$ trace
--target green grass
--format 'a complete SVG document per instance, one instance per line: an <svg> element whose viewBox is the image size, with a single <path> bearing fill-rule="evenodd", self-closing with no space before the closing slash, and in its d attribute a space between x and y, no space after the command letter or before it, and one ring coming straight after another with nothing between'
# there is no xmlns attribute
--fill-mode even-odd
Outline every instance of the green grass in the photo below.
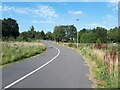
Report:
<svg viewBox="0 0 120 90"><path fill-rule="evenodd" d="M113 71L110 75L110 73L107 73L107 70L104 64L104 62L103 57L99 58L98 56L100 56L93 53L94 48L93 50L91 47L92 44L87 44L81 43L80 45L79 43L79 48L75 48L76 50L80 51L81 54L87 59L89 60L86 60L91 69L92 73L94 77L95 82L97 82L94 84L97 84L97 88L118 88L118 73L117 71ZM116 43L116 45L112 44L109 44L108 47L107 51L110 52L113 48L113 50L118 51L116 50L120 51L119 49L120 49ZM67 47L73 48L75 47L74 46L70 44L70 45L62 43L62 45L65 45ZM104 53L104 50L103 51ZM119 83L120 85L120 82Z"/></svg>
<svg viewBox="0 0 120 90"><path fill-rule="evenodd" d="M91 65L94 61L95 63L95 67L93 64L92 67L92 72L95 73L95 77L94 78L98 81L100 82L97 82L97 87L100 88L118 88L118 72L114 71L110 74L107 73L105 66L103 62L105 60L101 60L101 59L97 57L98 56L92 53L91 54L91 50L85 47L82 47L78 49L80 50L82 54L83 56L84 54L85 58L86 56L89 61Z"/></svg>
<svg viewBox="0 0 120 90"><path fill-rule="evenodd" d="M1 60L0 65L3 65L17 61L30 57L41 53L46 50L45 46L41 45L43 44L38 43L34 43L30 42L32 43L24 42L2 42L2 62Z"/></svg>

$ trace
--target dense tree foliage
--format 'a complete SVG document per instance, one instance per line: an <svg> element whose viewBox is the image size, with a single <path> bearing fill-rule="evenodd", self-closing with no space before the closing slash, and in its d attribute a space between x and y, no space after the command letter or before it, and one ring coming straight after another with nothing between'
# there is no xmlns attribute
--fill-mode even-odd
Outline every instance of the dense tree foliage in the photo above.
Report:
<svg viewBox="0 0 120 90"><path fill-rule="evenodd" d="M17 21L13 19L9 18L7 19L3 19L2 22L2 34L3 38L7 38L12 37L17 38L15 37L19 36L19 27Z"/></svg>
<svg viewBox="0 0 120 90"><path fill-rule="evenodd" d="M118 32L118 28L116 27L114 28L109 30L107 35L108 39L108 42L113 42L113 43L118 41L119 37L120 39Z"/></svg>
<svg viewBox="0 0 120 90"><path fill-rule="evenodd" d="M0 41L2 38L2 20L0 18Z"/></svg>
<svg viewBox="0 0 120 90"><path fill-rule="evenodd" d="M120 42L120 37L119 32L120 34L120 28L116 27L112 29L108 30L104 28L101 27L97 27L93 29L85 29L85 28L79 31L78 34L78 39L80 44L80 42L83 43L99 43L97 42L101 43L99 42L104 43L109 43L109 42L111 43ZM76 28L72 25L68 25L66 26L60 25L62 26L55 26L53 34L54 38L54 40L59 41L74 42L76 42L76 38L77 32Z"/></svg>
<svg viewBox="0 0 120 90"><path fill-rule="evenodd" d="M46 36L43 30L42 30L40 34L41 39L45 40L46 38Z"/></svg>
<svg viewBox="0 0 120 90"><path fill-rule="evenodd" d="M48 32L46 33L42 30L41 32L37 31L36 31L34 26L32 26L27 30L29 31L26 31L19 33L19 26L16 20L10 18L6 19L0 20L1 23L2 21L2 34L3 40L11 40L12 37L13 40L26 41L30 41L38 39L49 40L54 40L59 42L60 41L69 42L73 42L73 43L77 41L77 30L75 26L73 25L64 25L56 26L54 27L54 31L52 32ZM93 29L85 29L85 28L79 31L78 34L78 39L79 43L110 43L108 42L113 43L120 42L120 26L119 28L117 27L113 28L109 30L106 29L101 27L97 27Z"/></svg>
<svg viewBox="0 0 120 90"><path fill-rule="evenodd" d="M96 41L96 35L91 31L89 32L88 32L81 34L80 38L80 42L85 43L95 43Z"/></svg>
<svg viewBox="0 0 120 90"><path fill-rule="evenodd" d="M82 30L78 32L78 39L79 41L78 42L80 43L80 39L83 33L86 33L87 30L84 28Z"/></svg>
<svg viewBox="0 0 120 90"><path fill-rule="evenodd" d="M20 41L29 41L39 39L45 39L45 34L43 30L41 32L37 31L39 32L36 32L34 26L31 26L29 30L24 32L20 33L19 37L17 39Z"/></svg>
<svg viewBox="0 0 120 90"><path fill-rule="evenodd" d="M99 38L101 42L106 43L107 41L107 29L100 27L98 27L92 30L95 35L96 35L96 39L98 40Z"/></svg>
<svg viewBox="0 0 120 90"><path fill-rule="evenodd" d="M73 25L69 25L65 26L66 28L66 32L67 40L71 41L69 42L74 42L75 41L77 37L76 38L77 34L77 30L75 26Z"/></svg>
<svg viewBox="0 0 120 90"><path fill-rule="evenodd" d="M112 42L110 43L114 42L112 43L118 42L118 41L120 37L118 34L118 32L120 32L118 29L118 27L116 27L112 29L108 30L104 28L100 27L96 27L98 28L95 28L91 30L84 29L79 31L79 38L81 39L79 39L81 43L98 43L98 41L102 43L107 43Z"/></svg>
<svg viewBox="0 0 120 90"><path fill-rule="evenodd" d="M76 39L77 29L73 26L75 25L68 25L64 26L66 25L62 25L60 26L55 26L53 33L54 39L54 40L59 41L64 41L68 42L68 41L72 42Z"/></svg>
<svg viewBox="0 0 120 90"><path fill-rule="evenodd" d="M65 37L65 30L64 26L55 26L53 34L54 38L54 40L58 41L62 41Z"/></svg>
<svg viewBox="0 0 120 90"><path fill-rule="evenodd" d="M46 39L49 40L53 40L53 34L51 32L47 32L46 35Z"/></svg>

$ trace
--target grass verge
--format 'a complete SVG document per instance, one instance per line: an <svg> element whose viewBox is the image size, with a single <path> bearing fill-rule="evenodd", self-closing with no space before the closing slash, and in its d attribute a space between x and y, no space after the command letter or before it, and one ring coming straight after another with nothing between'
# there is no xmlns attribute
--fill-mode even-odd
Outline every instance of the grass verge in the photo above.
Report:
<svg viewBox="0 0 120 90"><path fill-rule="evenodd" d="M0 65L10 64L11 63L22 60L23 59L28 58L35 55L39 54L46 50L46 47L42 44L39 42L2 42L1 46L2 44L2 53L1 51L2 57L2 61L0 61Z"/></svg>
<svg viewBox="0 0 120 90"><path fill-rule="evenodd" d="M117 62L116 68L113 72L112 70L112 73L107 73L107 70L104 64L104 57L103 59L104 55L104 51L95 49L92 49L88 46L84 44L80 45L80 47L76 48L75 44L71 44L63 43L59 42L61 43L57 43L62 45L63 45L63 46L71 48L77 50L83 57L88 66L89 66L90 70L89 78L92 80L94 85L92 86L95 88L112 88L110 89L114 88L118 88L118 66L117 68L118 63Z"/></svg>
<svg viewBox="0 0 120 90"><path fill-rule="evenodd" d="M118 88L118 72L117 71L113 71L111 74L107 73L107 70L103 62L103 59L99 58L97 58L99 57L91 52L93 51L88 49L82 48L78 48L81 50L79 50L82 55L86 58L85 61L86 59L89 66L90 67L92 72L92 76L94 76L94 80L92 80L96 83L97 87L98 88Z"/></svg>

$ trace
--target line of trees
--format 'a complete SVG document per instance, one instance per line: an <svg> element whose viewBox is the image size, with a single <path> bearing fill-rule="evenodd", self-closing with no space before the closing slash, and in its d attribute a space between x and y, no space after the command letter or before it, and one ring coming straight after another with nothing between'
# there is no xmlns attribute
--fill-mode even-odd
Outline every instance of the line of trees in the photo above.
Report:
<svg viewBox="0 0 120 90"><path fill-rule="evenodd" d="M113 43L120 42L120 33L119 35L120 31L120 26L119 28L117 27L114 28L109 30L106 29L101 27L98 27L91 30L89 29L83 29L79 31L79 42L84 43Z"/></svg>
<svg viewBox="0 0 120 90"><path fill-rule="evenodd" d="M81 43L113 43L120 42L120 26L119 28L117 27L114 28L109 30L106 29L101 27L97 27L93 29L85 29L85 28L79 31L78 34L78 42ZM77 34L77 30L75 26L73 25L69 25L65 26L61 25L62 26L55 26L53 33L54 39L54 40L59 41L72 42L76 42Z"/></svg>
<svg viewBox="0 0 120 90"><path fill-rule="evenodd" d="M5 19L5 17L2 21L1 19L2 23L2 40L11 40L26 41L30 41L40 39L46 39L46 35L43 30L41 32L37 31L36 32L34 26L31 26L28 31L25 31L21 33L19 31L19 25L15 19L9 18ZM48 36L47 38L49 38Z"/></svg>
<svg viewBox="0 0 120 90"><path fill-rule="evenodd" d="M36 32L34 26L31 26L28 31L27 31L20 33L19 30L19 26L16 20L12 19L13 18L9 18L7 19L3 19L2 22L2 39L4 40L8 40L10 39L11 41L11 38L15 40L24 41L29 41L38 39L49 40L54 40L58 42L60 41L67 42L71 42L73 43L77 41L77 30L75 26L73 25L62 25L56 26L55 25L54 30L55 31L51 32L44 33L43 29L41 32L37 31ZM109 30L106 29L101 27L97 27L93 29L85 29L85 28L79 31L78 34L78 39L79 43L107 43L111 42L113 43L120 42L120 26L119 28L117 27L114 28Z"/></svg>
<svg viewBox="0 0 120 90"><path fill-rule="evenodd" d="M120 41L120 35L118 34L120 31L120 29L117 27L114 28L109 30L106 29L101 27L98 27L91 30L92 29L83 29L80 31L79 32L79 42L86 43L97 43L95 42L107 43L112 42L110 43L114 42L113 43Z"/></svg>
<svg viewBox="0 0 120 90"><path fill-rule="evenodd" d="M39 39L45 39L45 37L46 39L45 34L43 30L41 32L37 31L36 32L34 26L31 26L29 30L27 31L25 31L21 33L20 34L17 38L18 41L31 41Z"/></svg>

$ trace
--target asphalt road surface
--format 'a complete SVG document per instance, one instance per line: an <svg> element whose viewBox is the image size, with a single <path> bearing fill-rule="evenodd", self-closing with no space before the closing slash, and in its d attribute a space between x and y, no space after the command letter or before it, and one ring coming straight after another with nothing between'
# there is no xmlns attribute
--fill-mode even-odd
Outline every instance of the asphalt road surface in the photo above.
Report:
<svg viewBox="0 0 120 90"><path fill-rule="evenodd" d="M86 75L87 74L89 73L89 69L87 65L86 67L84 60L80 55L79 53L74 50L55 44L49 41L44 41L45 46L46 44L47 49L45 52L35 57L29 58L29 60L25 60L21 62L13 64L2 69L2 88L90 88L92 87L92 83Z"/></svg>

